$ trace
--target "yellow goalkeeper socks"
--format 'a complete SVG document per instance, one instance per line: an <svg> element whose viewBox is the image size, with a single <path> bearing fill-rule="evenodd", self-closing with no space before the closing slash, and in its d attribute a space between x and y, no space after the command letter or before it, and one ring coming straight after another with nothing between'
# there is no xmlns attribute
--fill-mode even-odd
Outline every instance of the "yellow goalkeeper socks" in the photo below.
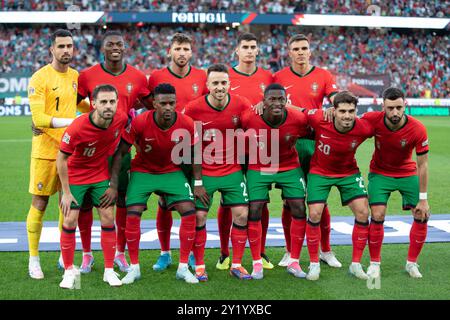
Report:
<svg viewBox="0 0 450 320"><path fill-rule="evenodd" d="M26 223L27 225L27 230L30 256L38 256L39 242L43 224L43 218L45 211L41 211L32 206L31 206L28 214Z"/></svg>
<svg viewBox="0 0 450 320"><path fill-rule="evenodd" d="M64 217L62 211L60 207L58 207L59 209L59 216L58 227L60 232L62 232L62 228L64 220Z"/></svg>

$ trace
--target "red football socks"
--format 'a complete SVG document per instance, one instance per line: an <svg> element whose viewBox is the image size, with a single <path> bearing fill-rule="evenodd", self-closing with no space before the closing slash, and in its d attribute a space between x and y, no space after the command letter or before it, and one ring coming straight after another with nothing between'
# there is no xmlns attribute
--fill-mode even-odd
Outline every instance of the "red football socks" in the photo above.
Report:
<svg viewBox="0 0 450 320"><path fill-rule="evenodd" d="M162 208L158 206L156 222L156 226L159 240L161 248L161 251L170 251L170 242L172 223L173 225L172 211Z"/></svg>
<svg viewBox="0 0 450 320"><path fill-rule="evenodd" d="M253 261L256 261L261 259L261 241L262 225L261 220L257 220L259 221L248 221L248 236L249 244Z"/></svg>
<svg viewBox="0 0 450 320"><path fill-rule="evenodd" d="M80 236L83 250L83 252L91 252L91 233L93 222L93 212L91 207L90 209L86 210L80 210L78 218L78 227L80 232Z"/></svg>
<svg viewBox="0 0 450 320"><path fill-rule="evenodd" d="M74 255L75 250L76 242L75 236L76 228L68 228L63 225L61 235L60 233L60 238L61 254L63 259L64 265L66 270L71 268L73 267Z"/></svg>
<svg viewBox="0 0 450 320"><path fill-rule="evenodd" d="M128 250L131 264L139 264L139 246L141 234L140 229L141 216L138 214L132 214L128 213L127 218L126 229L125 233L126 237Z"/></svg>
<svg viewBox="0 0 450 320"><path fill-rule="evenodd" d="M263 207L262 211L261 226L262 224L261 243L261 253L265 253L265 246L267 233L268 229L269 221L269 212L268 207L266 202Z"/></svg>
<svg viewBox="0 0 450 320"><path fill-rule="evenodd" d="M370 260L372 262L381 262L381 252L382 244L384 236L384 221L376 221L371 218L371 222L369 226L368 245L369 246Z"/></svg>
<svg viewBox="0 0 450 320"><path fill-rule="evenodd" d="M206 225L200 227L196 227L196 229L195 238L192 250L193 252L196 263L196 265L204 265L204 256L205 246L207 238Z"/></svg>
<svg viewBox="0 0 450 320"><path fill-rule="evenodd" d="M180 260L179 258L180 263L188 263L188 258L192 248L195 238L195 231L196 219L195 210L190 213L186 213L181 216L181 221L179 234L180 244Z"/></svg>
<svg viewBox="0 0 450 320"><path fill-rule="evenodd" d="M362 223L355 220L352 235L353 250L352 255L352 262L356 263L360 263L361 259L368 240L369 228L369 221Z"/></svg>
<svg viewBox="0 0 450 320"><path fill-rule="evenodd" d="M113 268L114 260L116 249L116 240L117 242L116 234L115 225L110 225L112 226L101 226L101 246L103 251L104 259L104 264L105 268Z"/></svg>
<svg viewBox="0 0 450 320"><path fill-rule="evenodd" d="M232 263L235 264L241 264L242 259L244 252L247 239L247 226L240 226L233 223L231 230L231 239L233 251Z"/></svg>
<svg viewBox="0 0 450 320"><path fill-rule="evenodd" d="M126 207L120 207L116 206L116 213L115 220L117 228L117 251L121 252L125 252L126 241L125 232L126 227L127 211Z"/></svg>
<svg viewBox="0 0 450 320"><path fill-rule="evenodd" d="M302 247L304 242L306 227L306 218L299 219L297 218L292 217L291 228L290 227L291 241L291 258L294 259L299 259L301 254Z"/></svg>
<svg viewBox="0 0 450 320"><path fill-rule="evenodd" d="M319 262L319 258L318 254L319 250L319 244L321 236L320 222L316 223L311 222L308 218L308 220L306 224L306 231L307 245L310 257L310 262L313 263L317 263Z"/></svg>
<svg viewBox="0 0 450 320"><path fill-rule="evenodd" d="M218 223L218 229L220 238L221 254L225 256L230 256L229 248L229 244L230 234L232 222L232 215L231 208L225 208L220 205L218 211L217 215Z"/></svg>
<svg viewBox="0 0 450 320"><path fill-rule="evenodd" d="M408 258L407 258L409 262L417 262L417 259L421 251L427 236L427 221L423 222L419 220L414 219L410 233L410 243L408 253Z"/></svg>
<svg viewBox="0 0 450 320"><path fill-rule="evenodd" d="M289 207L286 205L284 205L282 211L282 217L281 217L284 234L286 245L286 249L289 253L291 250L291 240L290 229L292 217Z"/></svg>
<svg viewBox="0 0 450 320"><path fill-rule="evenodd" d="M326 204L323 210L320 223L321 233L321 248L322 252L327 252L331 251L330 241L331 225L331 218L330 213Z"/></svg>

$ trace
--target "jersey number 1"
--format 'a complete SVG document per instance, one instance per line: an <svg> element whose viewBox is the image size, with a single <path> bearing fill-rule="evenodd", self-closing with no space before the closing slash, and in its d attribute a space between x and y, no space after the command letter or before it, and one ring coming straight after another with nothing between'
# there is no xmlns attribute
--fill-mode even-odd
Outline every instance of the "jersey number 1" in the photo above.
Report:
<svg viewBox="0 0 450 320"><path fill-rule="evenodd" d="M59 111L59 99L61 98L57 97L56 98L56 111Z"/></svg>

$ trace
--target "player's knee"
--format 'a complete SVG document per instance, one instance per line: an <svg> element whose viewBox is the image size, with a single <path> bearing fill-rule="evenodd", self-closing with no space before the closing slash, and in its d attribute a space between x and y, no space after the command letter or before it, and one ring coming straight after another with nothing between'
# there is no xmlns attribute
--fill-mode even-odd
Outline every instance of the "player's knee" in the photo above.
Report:
<svg viewBox="0 0 450 320"><path fill-rule="evenodd" d="M368 221L369 211L367 210L361 209L355 212L355 217L357 221L364 222Z"/></svg>
<svg viewBox="0 0 450 320"><path fill-rule="evenodd" d="M63 226L63 227L72 229L77 227L78 217L78 215L70 214L69 215L64 217Z"/></svg>
<svg viewBox="0 0 450 320"><path fill-rule="evenodd" d="M207 216L207 211L199 210L196 213L196 226L200 226L200 227L205 225L206 224Z"/></svg>
<svg viewBox="0 0 450 320"><path fill-rule="evenodd" d="M188 214L195 214L195 207L193 203L189 202L184 202L186 203L181 203L175 206L175 210L177 210L182 216Z"/></svg>
<svg viewBox="0 0 450 320"><path fill-rule="evenodd" d="M321 211L311 210L310 209L309 216L309 220L314 223L316 223L320 222L321 218L322 211L321 213Z"/></svg>
<svg viewBox="0 0 450 320"><path fill-rule="evenodd" d="M32 206L38 210L41 211L45 211L48 204L49 198L49 196L32 195Z"/></svg>
<svg viewBox="0 0 450 320"><path fill-rule="evenodd" d="M375 220L376 221L384 221L385 219L385 207L379 206L372 206L371 209L371 219Z"/></svg>
<svg viewBox="0 0 450 320"><path fill-rule="evenodd" d="M238 225L246 225L248 220L248 210L243 208L234 208L236 209L232 210L233 216L233 222L234 222Z"/></svg>
<svg viewBox="0 0 450 320"><path fill-rule="evenodd" d="M306 217L306 209L305 204L303 200L296 200L294 201L288 201L288 202L292 216L293 216L298 219L302 219Z"/></svg>
<svg viewBox="0 0 450 320"><path fill-rule="evenodd" d="M262 217L262 210L264 206L264 203L251 203L249 209L248 216L248 220L251 221L260 221Z"/></svg>

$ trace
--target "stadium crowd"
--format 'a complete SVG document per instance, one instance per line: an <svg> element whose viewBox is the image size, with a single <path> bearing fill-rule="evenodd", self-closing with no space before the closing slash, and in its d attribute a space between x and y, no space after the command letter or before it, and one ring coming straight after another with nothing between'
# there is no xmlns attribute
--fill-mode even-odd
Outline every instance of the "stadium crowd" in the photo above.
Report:
<svg viewBox="0 0 450 320"><path fill-rule="evenodd" d="M17 0L0 0L1 10L65 10L72 4L79 6L81 10L120 11L141 11L145 10L158 11L216 11L274 13L342 14L367 14L367 8L371 3L380 7L380 14L384 16L442 17L450 15L450 4L448 0L442 1L436 0L424 1L396 0L387 2L362 0L323 0L317 1L309 0L305 1L283 0L255 0L251 1L233 0L196 0L192 1L170 0L123 0L119 1L105 0L98 1L78 0L63 0L51 1L33 0L29 1Z"/></svg>
<svg viewBox="0 0 450 320"><path fill-rule="evenodd" d="M449 97L450 93L449 39L448 35L438 35L431 32L417 31L411 34L383 30L355 28L313 28L302 30L311 38L312 64L327 68L335 74L351 75L358 74L388 74L392 84L403 89L408 97ZM0 31L0 73L23 72L31 73L50 60L48 51L40 49L48 47L48 36L53 30L47 27L31 28L5 28ZM127 62L148 74L155 68L160 68L168 64L167 48L170 42L170 38L174 31L174 27L158 27L153 25L139 27L139 34L147 36L135 37L137 26L121 26L128 44ZM178 27L177 31L188 32L195 40L193 64L204 69L214 63L235 62L234 43L230 43L230 39L236 39L237 29L227 30L223 27L193 28ZM288 64L287 41L290 35L296 33L296 26L285 29L275 27L261 33L259 64L275 72ZM103 29L96 27L85 27L80 31L74 32L77 51L73 64L79 71L103 59L99 50Z"/></svg>

